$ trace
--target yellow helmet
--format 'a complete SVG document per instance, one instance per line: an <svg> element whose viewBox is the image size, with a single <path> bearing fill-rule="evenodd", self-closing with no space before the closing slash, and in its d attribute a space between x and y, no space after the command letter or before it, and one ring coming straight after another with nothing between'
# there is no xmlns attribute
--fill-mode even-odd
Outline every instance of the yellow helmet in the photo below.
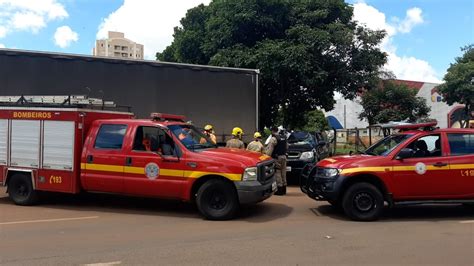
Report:
<svg viewBox="0 0 474 266"><path fill-rule="evenodd" d="M204 129L205 131L209 131L213 130L213 126L209 124L205 126Z"/></svg>
<svg viewBox="0 0 474 266"><path fill-rule="evenodd" d="M262 136L260 132L255 132L254 134L254 138L261 138Z"/></svg>
<svg viewBox="0 0 474 266"><path fill-rule="evenodd" d="M242 133L244 133L242 129L238 127L234 127L232 131L232 135L236 136L240 136L244 134Z"/></svg>

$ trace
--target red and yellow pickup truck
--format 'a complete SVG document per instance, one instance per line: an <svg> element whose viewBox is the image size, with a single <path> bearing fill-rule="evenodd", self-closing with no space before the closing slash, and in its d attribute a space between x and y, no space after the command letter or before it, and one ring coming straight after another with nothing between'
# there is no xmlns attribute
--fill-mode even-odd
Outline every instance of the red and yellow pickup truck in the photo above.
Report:
<svg viewBox="0 0 474 266"><path fill-rule="evenodd" d="M49 191L69 193L77 193L84 191L113 193L136 196L164 198L195 202L201 214L207 219L222 220L233 218L241 204L248 204L263 201L272 195L276 189L274 174L274 162L270 157L257 153L234 149L218 148L203 134L192 125L184 122L184 117L155 113L151 119L134 119L132 113L76 108L61 108L0 106L0 184L7 187L10 198L18 205L34 205L38 199L38 191Z"/></svg>
<svg viewBox="0 0 474 266"><path fill-rule="evenodd" d="M301 176L301 190L314 200L323 200L343 210L350 219L366 221L378 219L383 209L385 201L390 206L406 204L437 203L470 204L474 203L474 129L434 129L435 123L421 124L405 125L396 127L400 132L388 136L376 143L360 154L334 157L325 159L315 164L306 166Z"/></svg>

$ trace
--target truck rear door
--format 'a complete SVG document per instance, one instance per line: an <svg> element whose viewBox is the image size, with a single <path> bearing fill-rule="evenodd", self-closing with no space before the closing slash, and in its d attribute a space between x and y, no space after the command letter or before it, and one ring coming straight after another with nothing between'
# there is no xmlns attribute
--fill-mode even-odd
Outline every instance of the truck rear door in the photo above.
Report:
<svg viewBox="0 0 474 266"><path fill-rule="evenodd" d="M125 161L124 142L125 137L128 127L126 124L104 122L99 126L92 129L88 143L83 155L81 170L82 168L81 176L82 184L86 190L94 191L120 193L124 193L124 182L123 178Z"/></svg>
<svg viewBox="0 0 474 266"><path fill-rule="evenodd" d="M183 162L178 156L178 152L172 138L168 134L165 129L154 126L137 125L133 130L130 140L133 139L133 143L129 145L125 162L124 177L125 193L133 195L162 197L169 198L181 198L185 187L184 170Z"/></svg>

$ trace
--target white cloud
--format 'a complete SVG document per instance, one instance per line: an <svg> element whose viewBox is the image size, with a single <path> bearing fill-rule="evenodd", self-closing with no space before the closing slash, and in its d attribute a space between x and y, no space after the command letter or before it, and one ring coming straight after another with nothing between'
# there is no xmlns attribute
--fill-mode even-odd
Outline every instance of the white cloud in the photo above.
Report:
<svg viewBox="0 0 474 266"><path fill-rule="evenodd" d="M411 31L413 27L424 22L424 20L422 16L422 10L419 8L415 7L410 9L406 11L406 17L398 26L398 30L402 33L407 33Z"/></svg>
<svg viewBox="0 0 474 266"><path fill-rule="evenodd" d="M0 43L0 48L6 48L5 45Z"/></svg>
<svg viewBox="0 0 474 266"><path fill-rule="evenodd" d="M139 43L143 44L145 49L144 54L146 59L154 59L155 53L161 51L172 42L173 38L174 27L178 26L180 19L184 17L187 10L201 4L209 4L210 0L190 0L168 1L164 4L163 1L135 0L124 0L123 5L104 19L98 29L97 38L107 38L107 31L117 31L125 33L125 37Z"/></svg>
<svg viewBox="0 0 474 266"><path fill-rule="evenodd" d="M62 26L57 28L55 33L54 36L55 44L61 48L65 48L69 46L72 42L77 42L79 38L78 34L72 30L69 26Z"/></svg>
<svg viewBox="0 0 474 266"><path fill-rule="evenodd" d="M0 38L2 38L6 36L7 32L7 28L3 26L0 25Z"/></svg>
<svg viewBox="0 0 474 266"><path fill-rule="evenodd" d="M8 33L16 31L29 31L36 33L47 25L47 22L58 20L68 17L68 14L63 5L56 0L0 0L0 38L5 37Z"/></svg>
<svg viewBox="0 0 474 266"><path fill-rule="evenodd" d="M11 25L12 25L14 29L23 30L30 30L34 33L36 33L42 28L46 26L43 16L39 15L36 13L32 12L28 12L22 13L19 12L14 14L11 20Z"/></svg>
<svg viewBox="0 0 474 266"><path fill-rule="evenodd" d="M397 54L397 48L393 40L397 34L405 34L411 32L414 27L424 22L421 9L416 7L408 9L406 13L406 17L402 20L398 18L394 18L390 24L387 20L385 14L373 7L363 2L354 4L354 14L353 19L359 23L373 30L385 30L388 34L381 44L381 49L388 54L388 61L385 67L388 70L393 72L397 77L401 79L441 83L439 76L431 65L426 61L409 56L401 56Z"/></svg>

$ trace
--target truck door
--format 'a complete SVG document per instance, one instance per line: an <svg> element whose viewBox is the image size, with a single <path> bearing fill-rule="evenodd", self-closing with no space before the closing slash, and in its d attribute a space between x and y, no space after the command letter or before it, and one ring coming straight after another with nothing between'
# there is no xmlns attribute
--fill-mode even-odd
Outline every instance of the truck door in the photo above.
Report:
<svg viewBox="0 0 474 266"><path fill-rule="evenodd" d="M152 126L137 126L133 135L133 142L128 151L124 171L125 192L128 194L146 196L155 196L169 198L181 198L185 187L184 170L184 162L180 160L178 147L174 144L173 140L163 128Z"/></svg>
<svg viewBox="0 0 474 266"><path fill-rule="evenodd" d="M85 163L83 158L82 172L81 174L84 187L87 190L94 191L120 193L124 193L124 184L123 180L125 156L124 149L124 139L127 129L127 125L123 124L103 123L94 135L96 139L92 139L88 146L85 156Z"/></svg>
<svg viewBox="0 0 474 266"><path fill-rule="evenodd" d="M450 187L449 164L449 158L442 146L442 139L440 133L421 137L409 143L406 147L414 150L414 154L411 158L407 158L402 160L393 159L393 179L395 187L394 193L397 197L409 199L441 197L446 196L447 191L451 191Z"/></svg>
<svg viewBox="0 0 474 266"><path fill-rule="evenodd" d="M457 192L459 197L463 197L472 198L474 195L474 133L448 133L447 136L450 153L450 172L449 177L452 181L450 183L450 187Z"/></svg>

